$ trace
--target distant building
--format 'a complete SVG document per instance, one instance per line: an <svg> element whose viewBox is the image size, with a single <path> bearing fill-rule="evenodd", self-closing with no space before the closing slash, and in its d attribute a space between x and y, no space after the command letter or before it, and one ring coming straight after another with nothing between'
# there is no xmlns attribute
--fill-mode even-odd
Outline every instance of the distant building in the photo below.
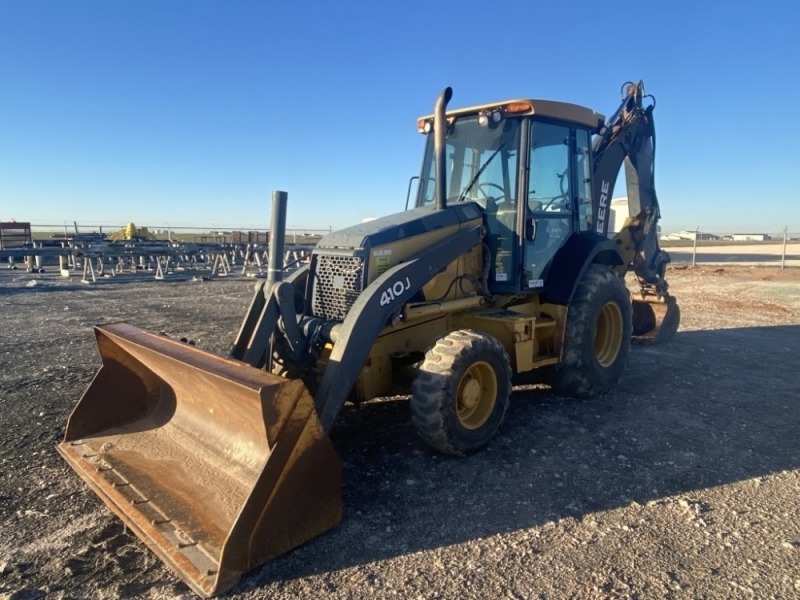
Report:
<svg viewBox="0 0 800 600"><path fill-rule="evenodd" d="M628 201L627 197L613 198L609 207L608 232L610 238L613 234L617 233L622 229L630 215ZM657 232L660 237L661 231L661 226L657 225Z"/></svg>
<svg viewBox="0 0 800 600"><path fill-rule="evenodd" d="M612 199L609 208L608 231L610 233L618 233L622 228L626 220L629 216L629 210L627 197L625 197Z"/></svg>
<svg viewBox="0 0 800 600"><path fill-rule="evenodd" d="M716 240L721 239L717 236L709 233L694 231L681 231L679 232L667 234L661 237L662 240L674 241L683 240L687 240L694 241L695 239L699 241L706 240Z"/></svg>
<svg viewBox="0 0 800 600"><path fill-rule="evenodd" d="M768 234L758 233L736 233L731 236L732 241L766 241L772 239Z"/></svg>
<svg viewBox="0 0 800 600"><path fill-rule="evenodd" d="M5 249L23 247L32 243L31 227L29 222L17 222L12 220L8 222L0 222L0 249Z"/></svg>

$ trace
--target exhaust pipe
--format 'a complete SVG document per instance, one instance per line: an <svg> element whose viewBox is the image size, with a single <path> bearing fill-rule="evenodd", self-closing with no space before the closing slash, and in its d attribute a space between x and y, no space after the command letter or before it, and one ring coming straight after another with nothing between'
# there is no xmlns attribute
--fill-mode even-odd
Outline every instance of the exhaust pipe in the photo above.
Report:
<svg viewBox="0 0 800 600"><path fill-rule="evenodd" d="M261 327L264 309L275 285L283 279L283 272L286 220L288 193L284 191L272 190L272 211L269 235L269 256L266 282L257 284L253 298L228 356L237 360L253 364L252 353L250 349L254 343L254 336ZM260 355L255 358L256 363L262 359ZM268 327L270 337L272 332Z"/></svg>
<svg viewBox="0 0 800 600"><path fill-rule="evenodd" d="M436 167L435 196L435 206L437 210L441 210L447 207L446 198L447 182L445 149L447 125L445 112L448 103L452 97L452 87L446 87L439 96L436 102L434 110L434 147Z"/></svg>
<svg viewBox="0 0 800 600"><path fill-rule="evenodd" d="M272 195L272 214L270 234L269 257L267 281L273 283L283 280L283 262L288 194L283 191L273 190Z"/></svg>

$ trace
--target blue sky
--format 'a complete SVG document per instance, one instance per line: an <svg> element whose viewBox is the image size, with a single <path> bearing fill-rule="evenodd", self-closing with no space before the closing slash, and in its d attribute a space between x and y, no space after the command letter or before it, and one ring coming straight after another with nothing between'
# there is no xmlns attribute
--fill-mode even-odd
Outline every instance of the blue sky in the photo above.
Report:
<svg viewBox="0 0 800 600"><path fill-rule="evenodd" d="M271 189L289 191L288 227L335 228L403 209L408 178L419 171L424 138L416 132L416 117L430 113L437 93L448 84L454 88L453 107L518 97L546 98L574 102L610 115L618 104L620 84L639 78L657 99L657 185L665 231L701 226L707 230L800 230L800 199L797 191L800 126L798 60L800 56L800 4L793 2L522 2L335 2L173 1L145 2L0 0L0 218L46 223L78 223L267 227Z"/></svg>

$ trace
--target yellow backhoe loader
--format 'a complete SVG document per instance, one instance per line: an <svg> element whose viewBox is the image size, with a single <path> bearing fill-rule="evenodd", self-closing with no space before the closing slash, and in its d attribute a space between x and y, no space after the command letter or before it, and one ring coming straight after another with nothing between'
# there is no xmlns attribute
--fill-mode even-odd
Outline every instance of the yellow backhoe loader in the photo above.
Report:
<svg viewBox="0 0 800 600"><path fill-rule="evenodd" d="M341 517L341 467L328 435L345 402L364 402L402 386L409 391L412 419L422 439L438 451L465 456L486 446L504 419L514 377L538 372L558 393L586 398L608 392L622 375L632 336L652 341L668 340L678 328L679 310L664 278L669 256L659 248L657 234L659 211L652 179L655 141L652 113L655 105L641 83L625 85L620 109L609 119L586 107L544 100L514 100L449 111L450 87L437 99L434 114L418 120L418 130L428 138L416 198L412 209L324 236L307 264L284 278L282 262L287 194L274 192L268 280L260 282L228 357L217 356L180 342L121 323L98 326L95 330L103 365L71 415L59 453L88 484L158 556L199 594L209 596L234 586L243 573L337 525ZM610 199L623 164L626 175L630 217L617 235L608 235ZM630 270L637 289L632 297L623 279Z"/></svg>

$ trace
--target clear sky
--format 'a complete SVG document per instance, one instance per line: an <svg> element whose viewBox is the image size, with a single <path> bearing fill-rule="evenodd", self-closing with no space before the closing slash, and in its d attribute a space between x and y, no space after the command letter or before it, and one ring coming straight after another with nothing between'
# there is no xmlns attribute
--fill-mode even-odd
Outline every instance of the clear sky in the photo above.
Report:
<svg viewBox="0 0 800 600"><path fill-rule="evenodd" d="M656 99L657 152L656 177L665 231L678 229L800 231L800 198L798 194L800 119L800 3L793 1L594 2L573 0L329 2L163 0L151 2L0 0L0 218L46 223L78 223L268 227L271 189L289 191L288 227L337 228L403 209L408 179L419 171L424 138L416 132L416 117L431 113L436 96L447 84L455 88L451 108L518 97L546 98L583 104L608 115L617 108L621 83L640 78Z"/></svg>

